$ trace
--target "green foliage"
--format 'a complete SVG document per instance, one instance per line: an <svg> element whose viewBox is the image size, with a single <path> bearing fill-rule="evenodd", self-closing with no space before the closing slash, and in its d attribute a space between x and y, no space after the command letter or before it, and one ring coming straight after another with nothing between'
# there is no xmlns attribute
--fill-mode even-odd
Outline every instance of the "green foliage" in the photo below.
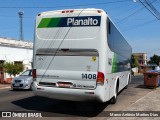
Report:
<svg viewBox="0 0 160 120"><path fill-rule="evenodd" d="M4 61L2 60L0 60L0 68L3 68L4 64Z"/></svg>
<svg viewBox="0 0 160 120"><path fill-rule="evenodd" d="M0 63L0 68L3 68L4 64Z"/></svg>
<svg viewBox="0 0 160 120"><path fill-rule="evenodd" d="M24 65L22 64L15 64L11 62L10 64L10 62L6 62L5 64L4 62L3 68L4 66L4 71L10 75L10 76L14 75L12 76L16 76L16 74L18 74L23 71L24 67Z"/></svg>
<svg viewBox="0 0 160 120"><path fill-rule="evenodd" d="M131 67L134 68L135 67L139 67L141 65L139 65L137 56L133 54L131 57L131 62L132 60L131 65Z"/></svg>
<svg viewBox="0 0 160 120"><path fill-rule="evenodd" d="M150 64L154 64L159 65L160 60L160 56L154 54L151 58L150 56L150 61L147 62Z"/></svg>

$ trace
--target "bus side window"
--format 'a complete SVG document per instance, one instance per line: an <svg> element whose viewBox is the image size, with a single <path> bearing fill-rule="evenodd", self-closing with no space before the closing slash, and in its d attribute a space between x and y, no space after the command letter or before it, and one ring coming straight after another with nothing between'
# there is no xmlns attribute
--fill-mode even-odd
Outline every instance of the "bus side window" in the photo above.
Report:
<svg viewBox="0 0 160 120"><path fill-rule="evenodd" d="M112 33L111 32L110 20L108 18L107 23L108 23L107 26L108 30L108 34Z"/></svg>

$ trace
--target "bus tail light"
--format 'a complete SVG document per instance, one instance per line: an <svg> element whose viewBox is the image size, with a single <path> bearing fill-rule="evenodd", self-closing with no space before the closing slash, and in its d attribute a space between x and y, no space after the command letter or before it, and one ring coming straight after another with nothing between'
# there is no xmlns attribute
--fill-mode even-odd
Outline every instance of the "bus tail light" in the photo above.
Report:
<svg viewBox="0 0 160 120"><path fill-rule="evenodd" d="M62 13L73 13L75 11L73 10L63 10Z"/></svg>
<svg viewBox="0 0 160 120"><path fill-rule="evenodd" d="M34 69L33 68L32 73L33 80L35 80L36 76L36 69Z"/></svg>
<svg viewBox="0 0 160 120"><path fill-rule="evenodd" d="M98 14L99 13L103 12L101 10L97 10Z"/></svg>
<svg viewBox="0 0 160 120"><path fill-rule="evenodd" d="M104 84L104 74L102 72L98 72L97 80L97 84Z"/></svg>

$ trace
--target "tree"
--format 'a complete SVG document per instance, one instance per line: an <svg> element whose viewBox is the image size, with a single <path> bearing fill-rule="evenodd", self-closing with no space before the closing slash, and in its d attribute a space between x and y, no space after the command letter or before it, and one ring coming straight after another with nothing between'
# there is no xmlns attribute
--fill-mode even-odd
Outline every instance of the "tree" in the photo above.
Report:
<svg viewBox="0 0 160 120"><path fill-rule="evenodd" d="M159 65L160 60L160 56L154 54L151 58L150 56L150 61L147 62L150 64L154 64Z"/></svg>
<svg viewBox="0 0 160 120"><path fill-rule="evenodd" d="M24 65L22 64L15 64L11 62L10 64L10 62L6 62L5 64L4 62L3 68L4 66L4 71L10 75L11 77L13 75L15 78L16 74L18 74L23 71L24 67Z"/></svg>
<svg viewBox="0 0 160 120"><path fill-rule="evenodd" d="M138 62L138 59L136 55L132 54L131 59L131 66L132 68L137 67L139 67L140 66Z"/></svg>

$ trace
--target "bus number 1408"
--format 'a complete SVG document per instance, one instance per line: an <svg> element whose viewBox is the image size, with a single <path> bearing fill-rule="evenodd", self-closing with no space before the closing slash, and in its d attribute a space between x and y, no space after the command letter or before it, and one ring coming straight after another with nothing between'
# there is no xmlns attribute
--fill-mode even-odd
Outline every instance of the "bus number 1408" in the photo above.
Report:
<svg viewBox="0 0 160 120"><path fill-rule="evenodd" d="M82 79L96 79L97 77L97 75L95 74L83 74L85 73L81 74L82 75Z"/></svg>

